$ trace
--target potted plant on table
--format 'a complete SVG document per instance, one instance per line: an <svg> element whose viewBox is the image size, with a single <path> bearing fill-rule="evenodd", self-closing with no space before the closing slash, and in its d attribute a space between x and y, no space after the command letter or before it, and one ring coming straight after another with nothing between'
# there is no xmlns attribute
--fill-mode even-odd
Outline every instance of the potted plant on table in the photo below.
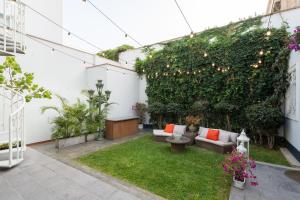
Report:
<svg viewBox="0 0 300 200"><path fill-rule="evenodd" d="M186 122L190 131L192 132L196 132L197 128L196 127L198 124L199 126L200 120L199 116L193 116L191 115L186 117Z"/></svg>
<svg viewBox="0 0 300 200"><path fill-rule="evenodd" d="M225 173L230 174L233 178L233 186L240 189L244 189L246 181L246 179L251 179L253 180L249 183L253 186L256 186L258 183L255 181L256 177L253 172L253 171L256 167L256 165L255 161L251 159L247 159L247 158L244 154L240 153L235 149L234 149L229 157L225 158L225 160L223 164L223 169Z"/></svg>
<svg viewBox="0 0 300 200"><path fill-rule="evenodd" d="M143 125L145 120L145 115L147 111L147 105L145 103L141 103L137 102L135 105L135 107L136 113L139 118L140 122L139 127L139 129L143 129Z"/></svg>

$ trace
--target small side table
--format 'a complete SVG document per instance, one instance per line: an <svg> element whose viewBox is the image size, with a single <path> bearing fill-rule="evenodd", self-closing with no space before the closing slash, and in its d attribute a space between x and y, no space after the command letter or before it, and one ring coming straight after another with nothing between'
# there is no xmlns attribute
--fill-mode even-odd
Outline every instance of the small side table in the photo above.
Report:
<svg viewBox="0 0 300 200"><path fill-rule="evenodd" d="M172 137L165 138L167 139L165 140L171 144L171 148L173 152L177 153L181 153L184 152L185 148L185 147L191 140L188 138L184 136L180 137L181 138L176 138L172 136Z"/></svg>

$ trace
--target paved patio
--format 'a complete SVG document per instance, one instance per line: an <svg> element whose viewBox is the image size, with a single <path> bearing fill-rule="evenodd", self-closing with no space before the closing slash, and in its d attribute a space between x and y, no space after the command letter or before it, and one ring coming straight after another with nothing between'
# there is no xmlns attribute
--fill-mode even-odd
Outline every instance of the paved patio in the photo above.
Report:
<svg viewBox="0 0 300 200"><path fill-rule="evenodd" d="M15 168L5 170L1 169L0 172L0 200L64 200L100 200L104 199L121 200L134 200L143 199L153 200L162 198L127 184L123 184L108 177L93 175L84 172L41 153L32 148L28 148L25 157L25 161Z"/></svg>
<svg viewBox="0 0 300 200"><path fill-rule="evenodd" d="M300 183L286 176L285 172L290 169L278 167L260 164L257 164L256 174L257 176L257 180L259 184L258 186L254 187L247 185L245 190L240 190L232 187L230 196L230 200L300 200Z"/></svg>

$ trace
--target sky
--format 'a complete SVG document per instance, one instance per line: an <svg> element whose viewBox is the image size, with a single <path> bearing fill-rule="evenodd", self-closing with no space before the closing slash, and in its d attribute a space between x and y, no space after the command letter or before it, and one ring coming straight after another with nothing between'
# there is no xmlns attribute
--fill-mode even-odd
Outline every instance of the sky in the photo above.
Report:
<svg viewBox="0 0 300 200"><path fill-rule="evenodd" d="M111 18L130 35L143 45L151 44L189 34L190 30L184 20L175 4L174 0L89 0L92 2ZM239 21L240 19L261 14L265 14L268 0L177 0L188 20L194 32L198 32L212 27L225 25L231 22ZM63 25L68 29L102 49L107 49L114 48L123 44L129 44L136 47L140 46L122 33L105 18L101 15L88 3L84 3L83 0L63 0L64 11L63 20ZM65 33L64 36L64 44L93 53L98 52L99 50Z"/></svg>

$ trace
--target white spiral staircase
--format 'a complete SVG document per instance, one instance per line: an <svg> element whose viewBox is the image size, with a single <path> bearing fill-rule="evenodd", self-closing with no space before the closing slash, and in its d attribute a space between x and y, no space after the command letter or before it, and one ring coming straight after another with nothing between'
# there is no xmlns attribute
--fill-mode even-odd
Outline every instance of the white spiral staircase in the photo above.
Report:
<svg viewBox="0 0 300 200"><path fill-rule="evenodd" d="M23 155L26 147L25 143L24 130L24 112L25 100L24 96L17 92L13 90L6 87L0 85L0 168L10 168L22 162L24 158Z"/></svg>
<svg viewBox="0 0 300 200"><path fill-rule="evenodd" d="M25 8L24 4L22 4L20 0L0 0L0 56L12 56L18 54L24 54L25 52L24 36L25 28Z"/></svg>

